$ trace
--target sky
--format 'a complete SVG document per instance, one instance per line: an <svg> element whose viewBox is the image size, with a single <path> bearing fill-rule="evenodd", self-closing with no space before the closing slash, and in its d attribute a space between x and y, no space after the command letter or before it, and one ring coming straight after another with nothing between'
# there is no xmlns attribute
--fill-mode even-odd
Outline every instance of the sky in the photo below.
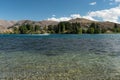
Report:
<svg viewBox="0 0 120 80"><path fill-rule="evenodd" d="M37 21L44 20L63 21L66 21L71 19L80 18L84 18L92 20L101 21L108 21L120 23L120 0L0 0L0 19L3 20L33 20Z"/></svg>

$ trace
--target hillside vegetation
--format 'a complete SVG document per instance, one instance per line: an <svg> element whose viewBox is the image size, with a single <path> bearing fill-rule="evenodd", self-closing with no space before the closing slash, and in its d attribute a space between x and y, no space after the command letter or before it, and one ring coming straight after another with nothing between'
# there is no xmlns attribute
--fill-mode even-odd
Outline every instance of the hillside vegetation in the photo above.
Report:
<svg viewBox="0 0 120 80"><path fill-rule="evenodd" d="M111 22L102 22L94 21L82 18L78 18L76 19L72 19L68 21L60 22L44 20L45 21L35 21L25 20L19 21L15 23L11 26L11 24L8 28L8 25L6 30L6 27L1 27L1 34L2 32L6 33L19 34L42 34L46 33L55 34L94 34L109 33L120 33L120 24L115 23Z"/></svg>

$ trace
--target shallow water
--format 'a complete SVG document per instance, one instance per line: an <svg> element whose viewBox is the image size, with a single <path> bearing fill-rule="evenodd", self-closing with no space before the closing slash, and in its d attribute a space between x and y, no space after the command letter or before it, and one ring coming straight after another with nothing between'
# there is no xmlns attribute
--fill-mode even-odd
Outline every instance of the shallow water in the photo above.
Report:
<svg viewBox="0 0 120 80"><path fill-rule="evenodd" d="M83 35L69 34L60 35L54 34L52 35L0 35L0 80L51 80L120 80L120 35L118 34L109 34L91 35L87 34Z"/></svg>

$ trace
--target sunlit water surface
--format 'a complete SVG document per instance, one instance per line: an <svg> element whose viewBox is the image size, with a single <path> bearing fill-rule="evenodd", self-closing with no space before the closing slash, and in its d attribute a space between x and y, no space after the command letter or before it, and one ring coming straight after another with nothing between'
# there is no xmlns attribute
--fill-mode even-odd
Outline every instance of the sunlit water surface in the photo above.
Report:
<svg viewBox="0 0 120 80"><path fill-rule="evenodd" d="M120 80L120 35L118 34L111 34L91 35L87 34L83 35L69 34L64 34L60 35L54 34L52 35L0 35L0 80Z"/></svg>

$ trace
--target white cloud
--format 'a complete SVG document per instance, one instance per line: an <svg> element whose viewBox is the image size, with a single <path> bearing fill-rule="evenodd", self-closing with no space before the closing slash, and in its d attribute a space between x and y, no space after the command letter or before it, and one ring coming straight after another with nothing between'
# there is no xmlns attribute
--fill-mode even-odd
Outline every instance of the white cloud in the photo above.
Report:
<svg viewBox="0 0 120 80"><path fill-rule="evenodd" d="M109 9L102 10L98 11L93 11L89 13L88 14L89 17L96 18L100 18L104 21L118 22L119 22L120 12L120 6L117 6L117 7Z"/></svg>
<svg viewBox="0 0 120 80"><path fill-rule="evenodd" d="M57 18L53 16L52 18L48 18L48 20L56 21L60 22L61 21L67 21L71 19L81 18L80 14L73 14L68 17L63 17Z"/></svg>
<svg viewBox="0 0 120 80"><path fill-rule="evenodd" d="M83 16L82 16L79 14L73 14L68 17L63 17L57 18L53 16L52 18L48 18L48 20L59 21L57 22L63 21L67 21L71 19L80 18L84 18L96 21L100 21L98 20L103 21L108 21L113 22L120 23L120 18L119 20L120 16L120 5L118 6L113 8L101 10L88 12L88 14Z"/></svg>
<svg viewBox="0 0 120 80"><path fill-rule="evenodd" d="M69 16L73 19L77 18L81 18L81 15L79 14L73 14Z"/></svg>
<svg viewBox="0 0 120 80"><path fill-rule="evenodd" d="M89 5L96 5L98 3L94 2L90 2L92 3L89 3Z"/></svg>
<svg viewBox="0 0 120 80"><path fill-rule="evenodd" d="M61 21L67 21L71 19L70 17L62 17L58 18L52 17L53 18L48 18L48 20L56 21L60 22Z"/></svg>
<svg viewBox="0 0 120 80"><path fill-rule="evenodd" d="M89 19L90 20L97 21L97 20L88 15L87 16L83 16L82 18Z"/></svg>

